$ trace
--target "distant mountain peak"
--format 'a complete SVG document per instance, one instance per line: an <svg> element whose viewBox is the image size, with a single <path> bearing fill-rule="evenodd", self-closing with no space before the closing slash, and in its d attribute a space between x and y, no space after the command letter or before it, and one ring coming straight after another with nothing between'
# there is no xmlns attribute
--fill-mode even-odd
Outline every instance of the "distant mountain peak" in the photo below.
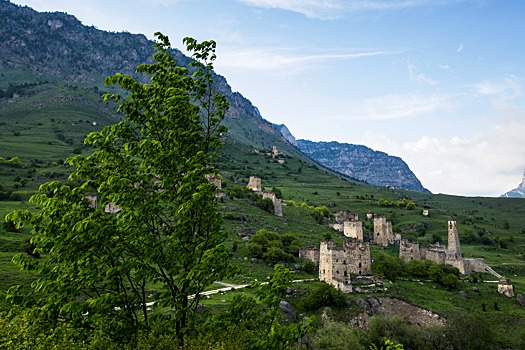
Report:
<svg viewBox="0 0 525 350"><path fill-rule="evenodd" d="M518 187L501 195L501 197L516 198L525 198L525 169L523 174L522 181L518 186Z"/></svg>
<svg viewBox="0 0 525 350"><path fill-rule="evenodd" d="M285 125L274 125L276 129L280 131L285 139L310 158L323 166L340 173L368 183L372 185L390 187L429 193L402 159L379 151L375 151L365 146L337 142L333 141L327 142L317 142L306 140L296 139Z"/></svg>

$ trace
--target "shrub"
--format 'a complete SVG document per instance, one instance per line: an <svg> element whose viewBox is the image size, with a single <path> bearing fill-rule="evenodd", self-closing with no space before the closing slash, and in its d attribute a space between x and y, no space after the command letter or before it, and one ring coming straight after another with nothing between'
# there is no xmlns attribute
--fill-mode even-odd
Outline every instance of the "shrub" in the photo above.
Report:
<svg viewBox="0 0 525 350"><path fill-rule="evenodd" d="M346 305L346 298L344 294L340 291L331 285L323 282L316 283L316 287L304 297L300 301L300 305L304 310L308 311L312 310L316 310L322 307L331 306L342 307Z"/></svg>

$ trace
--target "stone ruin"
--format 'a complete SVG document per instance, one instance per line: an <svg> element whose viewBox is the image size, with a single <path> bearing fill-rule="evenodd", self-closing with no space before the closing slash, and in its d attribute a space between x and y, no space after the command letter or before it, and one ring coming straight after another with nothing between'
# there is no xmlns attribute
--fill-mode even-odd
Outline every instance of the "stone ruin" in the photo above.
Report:
<svg viewBox="0 0 525 350"><path fill-rule="evenodd" d="M220 176L217 176L213 174L208 174L207 173L206 178L208 181L216 186L218 190L222 190L222 181Z"/></svg>
<svg viewBox="0 0 525 350"><path fill-rule="evenodd" d="M514 293L513 286L508 278L502 277L498 282L498 293L502 294L508 297L514 297Z"/></svg>
<svg viewBox="0 0 525 350"><path fill-rule="evenodd" d="M320 248L318 247L304 247L299 250L299 258L306 260L309 260L313 262L318 266L319 266L320 252Z"/></svg>
<svg viewBox="0 0 525 350"><path fill-rule="evenodd" d="M381 246L386 247L390 244L394 244L396 242L396 238L394 235L391 221L387 221L386 217L382 217L374 216L374 236L373 240L374 244L380 245ZM397 240L401 240L399 236Z"/></svg>
<svg viewBox="0 0 525 350"><path fill-rule="evenodd" d="M84 197L89 200L90 204L89 202L88 207L93 209L97 207L97 201L98 199L96 194L88 194L84 196Z"/></svg>
<svg viewBox="0 0 525 350"><path fill-rule="evenodd" d="M403 260L408 261L413 259L422 260L431 260L438 264L446 264L456 267L463 274L469 274L473 272L486 272L486 265L483 259L479 258L463 258L461 252L460 244L456 222L454 218L450 218L448 222L448 248L438 243L422 247L416 242L411 242L405 239L400 241L400 251L399 255Z"/></svg>
<svg viewBox="0 0 525 350"><path fill-rule="evenodd" d="M348 237L353 237L351 236L344 232L349 232L351 224L348 223L350 222L354 222L358 221L358 216L357 214L353 214L345 210L335 213L334 216L336 223L332 224L328 224L330 225L328 226L337 231L342 232ZM344 228L347 227L346 229Z"/></svg>
<svg viewBox="0 0 525 350"><path fill-rule="evenodd" d="M299 257L313 261L319 266L319 279L328 283L345 293L353 292L352 285L351 275L355 275L362 276L371 274L371 262L370 247L368 243L359 242L355 240L344 239L342 247L337 247L334 241L330 240L320 242L320 247L312 247L302 248L299 253Z"/></svg>
<svg viewBox="0 0 525 350"><path fill-rule="evenodd" d="M252 191L257 192L262 192L262 185L260 177L250 176L248 186Z"/></svg>
<svg viewBox="0 0 525 350"><path fill-rule="evenodd" d="M262 190L262 182L260 177L250 176L249 182L247 186L253 191L260 195L265 199L271 199L274 207L274 214L277 216L283 216L282 208L282 204L281 200L277 198L275 194L269 191Z"/></svg>
<svg viewBox="0 0 525 350"><path fill-rule="evenodd" d="M345 221L343 225L343 232L345 236L351 238L351 239L355 239L360 242L363 242L363 231L362 222L358 220L354 220L356 221Z"/></svg>
<svg viewBox="0 0 525 350"><path fill-rule="evenodd" d="M421 260L421 256L419 244L418 242L411 242L406 239L402 239L400 242L400 251L399 256L405 261L409 261L414 259L419 260Z"/></svg>

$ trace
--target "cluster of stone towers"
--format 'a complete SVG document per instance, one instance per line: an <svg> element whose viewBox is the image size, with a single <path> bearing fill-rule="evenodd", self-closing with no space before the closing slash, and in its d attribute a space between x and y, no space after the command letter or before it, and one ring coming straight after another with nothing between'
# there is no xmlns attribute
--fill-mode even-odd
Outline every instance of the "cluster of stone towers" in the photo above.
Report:
<svg viewBox="0 0 525 350"><path fill-rule="evenodd" d="M423 260L430 260L440 264L446 264L456 267L463 274L468 274L474 272L485 272L486 266L483 259L479 258L463 258L461 252L459 237L456 222L454 218L450 218L448 222L448 247L439 244L439 243L422 247L420 247L418 242L412 242L405 240L400 240L400 257L407 261L412 259Z"/></svg>
<svg viewBox="0 0 525 350"><path fill-rule="evenodd" d="M302 248L299 253L300 258L311 260L319 266L319 279L332 285L343 292L352 292L352 283L351 276L371 275L371 263L370 244L363 241L363 229L362 222L358 220L357 215L346 212L341 212L336 214L336 218L337 224L332 225L332 228L344 232L345 238L341 247L337 246L333 240L326 240L321 242L319 247L312 247Z"/></svg>

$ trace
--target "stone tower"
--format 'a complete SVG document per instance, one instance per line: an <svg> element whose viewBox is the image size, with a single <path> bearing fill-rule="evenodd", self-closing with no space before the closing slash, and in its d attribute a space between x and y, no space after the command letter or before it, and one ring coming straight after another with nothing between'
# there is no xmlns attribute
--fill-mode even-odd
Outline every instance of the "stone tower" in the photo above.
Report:
<svg viewBox="0 0 525 350"><path fill-rule="evenodd" d="M448 240L447 259L460 259L462 258L459 239L457 227L456 223L455 218L451 217L448 222Z"/></svg>
<svg viewBox="0 0 525 350"><path fill-rule="evenodd" d="M256 192L261 192L262 190L262 186L260 177L250 176L248 187L252 190Z"/></svg>
<svg viewBox="0 0 525 350"><path fill-rule="evenodd" d="M319 279L328 283L332 284L333 279L334 271L335 258L333 252L336 248L336 243L330 240L328 241L322 241L320 244L319 270Z"/></svg>
<svg viewBox="0 0 525 350"><path fill-rule="evenodd" d="M389 242L388 232L387 221L385 217L376 217L378 216L374 217L374 237L373 242L378 245L384 246L388 246Z"/></svg>
<svg viewBox="0 0 525 350"><path fill-rule="evenodd" d="M344 224L344 234L346 237L353 238L360 242L363 242L363 233L362 222L357 220L355 221L345 221Z"/></svg>

